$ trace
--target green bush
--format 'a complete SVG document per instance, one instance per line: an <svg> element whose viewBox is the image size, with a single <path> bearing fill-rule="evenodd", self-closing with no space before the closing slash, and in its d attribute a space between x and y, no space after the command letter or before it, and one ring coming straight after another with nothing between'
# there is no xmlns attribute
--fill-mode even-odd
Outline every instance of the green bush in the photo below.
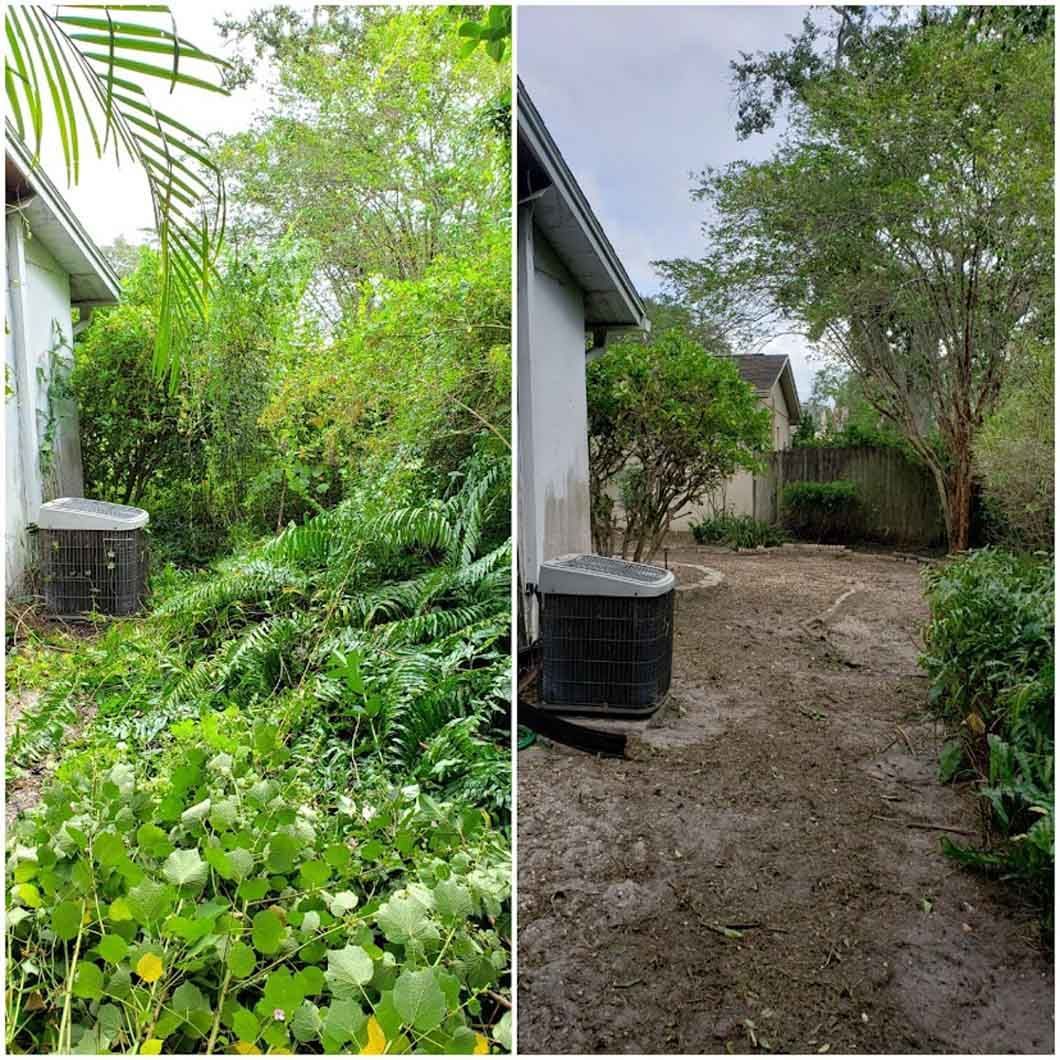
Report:
<svg viewBox="0 0 1060 1060"><path fill-rule="evenodd" d="M117 306L98 308L77 345L69 386L78 407L80 439L87 495L123 504L141 504L153 483L164 481L200 482L205 471L202 453L204 433L193 412L191 394L185 380L174 394L153 369L159 301L159 269L157 252L142 247L135 270L122 281L122 300Z"/></svg>
<svg viewBox="0 0 1060 1060"><path fill-rule="evenodd" d="M778 546L786 540L787 536L782 528L755 519L749 515L736 515L726 512L702 519L691 525L690 529L696 541L701 544L714 543L728 545L734 549Z"/></svg>
<svg viewBox="0 0 1060 1060"><path fill-rule="evenodd" d="M994 869L1027 881L1051 903L1054 844L1054 574L1050 562L986 548L926 573L926 590L932 613L921 661L931 679L931 701L938 715L957 729L958 737L944 748L941 775L945 780L967 771L978 777L982 797L988 802L995 842L986 852L946 843L949 853L967 863Z"/></svg>
<svg viewBox="0 0 1060 1060"><path fill-rule="evenodd" d="M1003 386L998 406L985 423L975 442L975 459L981 482L984 505L992 519L988 527L989 539L1019 549L1053 549L1054 535L1055 489L1054 482L1054 356L1051 342L1036 344L1016 358Z"/></svg>
<svg viewBox="0 0 1060 1060"><path fill-rule="evenodd" d="M782 495L782 507L785 526L798 537L812 537L818 540L846 539L857 532L862 506L858 485L850 480L836 480L829 482L794 482L785 486Z"/></svg>
<svg viewBox="0 0 1060 1060"><path fill-rule="evenodd" d="M510 1044L499 993L508 990L511 777L506 716L510 691L509 466L484 452L474 455L443 496L424 498L422 486L402 474L360 485L337 507L195 574L168 569L153 580L153 613L110 625L95 639L60 634L62 651L30 644L14 653L8 672L12 688L42 693L9 730L9 773L38 768L62 744L62 759L38 806L9 829L7 951L17 972L7 994L7 1052L362 1051L472 1052Z"/></svg>
<svg viewBox="0 0 1060 1060"><path fill-rule="evenodd" d="M674 517L713 492L738 470L756 471L769 444L769 415L750 385L741 378L733 360L705 348L677 328L669 328L648 341L630 340L619 343L589 365L586 377L589 427L590 501L594 547L604 555L617 551L638 561L657 551ZM607 491L618 480L625 504L619 533L615 508Z"/></svg>

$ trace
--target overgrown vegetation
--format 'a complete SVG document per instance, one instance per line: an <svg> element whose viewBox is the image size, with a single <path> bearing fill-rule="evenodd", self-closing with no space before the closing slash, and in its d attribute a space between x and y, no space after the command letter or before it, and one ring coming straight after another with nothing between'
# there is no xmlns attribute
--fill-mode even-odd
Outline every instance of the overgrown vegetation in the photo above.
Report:
<svg viewBox="0 0 1060 1060"><path fill-rule="evenodd" d="M961 862L1023 881L1042 899L1048 927L1051 932L1055 818L1054 741L1055 591L1052 561L1044 556L1022 556L986 548L926 572L926 590L932 613L921 661L932 681L931 701L938 715L954 728L956 736L943 750L939 770L943 781L971 776L978 785L984 804L988 843L984 850L945 841L946 851Z"/></svg>
<svg viewBox="0 0 1060 1060"><path fill-rule="evenodd" d="M51 676L48 692L14 732L8 769L32 769L51 753L79 700L92 699L99 711L68 749L40 810L16 825L10 874L9 952L18 971L8 998L8 1046L16 1052L156 1048L185 1052L236 1045L327 1050L387 1038L391 1051L427 1046L469 1051L503 1011L486 993L501 984L506 967L508 851L509 546L504 468L479 461L448 498L420 507L394 507L394 486L361 492L342 505L193 577L169 576L150 619L113 625L99 641L65 641L75 656ZM17 690L25 669L36 679L51 645L14 655L9 679ZM432 999L424 1013L408 995Z"/></svg>
<svg viewBox="0 0 1060 1060"><path fill-rule="evenodd" d="M849 540L862 509L862 501L857 483L847 480L835 480L827 482L810 481L789 483L784 487L781 500L784 524L795 536L812 538L819 541L836 541Z"/></svg>
<svg viewBox="0 0 1060 1060"><path fill-rule="evenodd" d="M976 466L981 481L983 497L989 513L995 516L997 524L993 538L1010 549L1053 549L1055 508L1054 433L1054 358L1051 344L1042 343L1022 352L1002 390L998 408L986 422L975 448Z"/></svg>
<svg viewBox="0 0 1060 1060"><path fill-rule="evenodd" d="M284 104L218 153L230 188L229 243L218 261L209 319L189 325L194 338L171 384L153 372L162 287L158 254L124 247L123 304L96 313L80 342L72 387L81 409L86 477L92 495L149 508L155 545L150 610L142 616L66 630L30 618L15 631L7 681L22 710L8 730L8 783L23 797L43 774L39 802L8 829L8 1052L471 1053L510 1049L510 575L508 114L502 92L510 21L486 10L334 9L310 18L275 7L227 28L276 68ZM254 191L291 178L292 197L266 201ZM347 196L318 180L332 166L351 187ZM398 244L384 246L391 222L402 232ZM233 84L254 71L234 65Z"/></svg>
<svg viewBox="0 0 1060 1060"><path fill-rule="evenodd" d="M745 549L763 547L775 547L787 541L787 535L782 528L756 519L749 515L738 515L725 511L720 513L704 517L690 526L694 539L701 544L723 544L735 549Z"/></svg>

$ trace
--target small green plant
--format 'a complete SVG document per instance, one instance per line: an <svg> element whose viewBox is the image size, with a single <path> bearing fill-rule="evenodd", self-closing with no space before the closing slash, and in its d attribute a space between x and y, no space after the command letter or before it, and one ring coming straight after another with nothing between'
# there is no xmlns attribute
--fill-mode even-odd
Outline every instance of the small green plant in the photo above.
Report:
<svg viewBox="0 0 1060 1060"><path fill-rule="evenodd" d="M765 547L775 547L787 541L787 535L781 527L757 520L749 515L736 515L726 511L712 516L708 516L689 527L698 544L723 544L735 549Z"/></svg>
<svg viewBox="0 0 1060 1060"><path fill-rule="evenodd" d="M414 785L360 789L356 801L344 794L316 795L307 768L291 755L275 724L230 711L204 728L192 718L172 725L170 749L144 771L118 755L111 765L88 759L67 770L37 813L19 823L9 867L7 944L14 971L7 994L7 1044L10 1052L140 1053L285 1052L488 1052L490 1037L503 1045L507 1035L491 996L507 969L509 858L505 841L482 812L431 798Z"/></svg>
<svg viewBox="0 0 1060 1060"><path fill-rule="evenodd" d="M818 540L832 540L848 538L855 532L862 507L859 489L856 483L848 480L836 480L829 482L793 482L785 486L782 495L782 508L786 527L798 537L809 537Z"/></svg>
<svg viewBox="0 0 1060 1060"><path fill-rule="evenodd" d="M1054 847L1054 579L1052 565L1044 556L1028 557L986 548L926 573L926 590L932 613L921 662L932 681L930 699L935 710L957 733L944 747L940 761L940 779L976 778L989 810L990 844L984 851L946 841L945 850L963 863L1023 880L1051 906Z"/></svg>

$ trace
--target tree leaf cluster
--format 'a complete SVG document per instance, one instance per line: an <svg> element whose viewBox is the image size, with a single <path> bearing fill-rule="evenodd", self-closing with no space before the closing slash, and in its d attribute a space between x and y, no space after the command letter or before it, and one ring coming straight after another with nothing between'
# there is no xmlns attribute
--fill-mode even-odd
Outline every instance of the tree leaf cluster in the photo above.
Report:
<svg viewBox="0 0 1060 1060"><path fill-rule="evenodd" d="M673 517L711 492L739 469L755 469L770 440L770 413L759 401L753 388L742 380L733 359L712 355L676 327L660 333L649 342L629 341L617 343L589 365L587 376L592 517L595 548L603 554L613 553L619 519L614 492L621 489L621 542L617 550L638 560L655 552Z"/></svg>

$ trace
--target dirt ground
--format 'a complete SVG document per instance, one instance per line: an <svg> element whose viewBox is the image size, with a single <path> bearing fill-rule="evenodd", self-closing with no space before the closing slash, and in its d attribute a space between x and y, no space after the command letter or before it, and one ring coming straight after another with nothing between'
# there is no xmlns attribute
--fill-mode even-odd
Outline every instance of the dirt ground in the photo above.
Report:
<svg viewBox="0 0 1060 1060"><path fill-rule="evenodd" d="M75 623L42 615L36 606L13 603L7 606L7 630L6 647L8 662L12 652L20 650L20 645L35 633L44 634L58 629L85 638L96 636L95 628L84 623ZM28 769L10 772L5 784L5 823L9 831L18 816L38 804L44 784L54 771L56 763L54 755L50 755ZM5 730L8 741L23 714L35 710L40 698L40 691L33 689L15 689L8 685L5 689ZM76 724L69 727L64 734L63 743L73 739L95 714L95 704L84 703Z"/></svg>
<svg viewBox="0 0 1060 1060"><path fill-rule="evenodd" d="M962 871L939 851L941 836L974 842L979 816L970 793L935 781L941 734L923 715L927 688L916 662L926 612L917 564L864 554L786 550L758 554L671 548L668 559L678 576L672 701L650 722L617 722L634 735L627 760L597 758L539 740L518 759L518 1046L523 1053L923 1052L1052 1053L1054 1037L1053 959L1040 948L1037 916L1006 886Z"/></svg>

